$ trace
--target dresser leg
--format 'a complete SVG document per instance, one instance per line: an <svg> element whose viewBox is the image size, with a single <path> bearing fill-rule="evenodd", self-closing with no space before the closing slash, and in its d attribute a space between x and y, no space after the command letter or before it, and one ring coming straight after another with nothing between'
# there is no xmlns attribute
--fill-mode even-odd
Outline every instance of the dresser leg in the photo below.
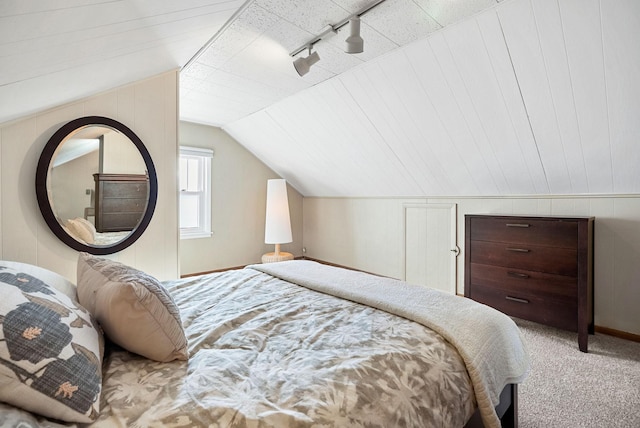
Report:
<svg viewBox="0 0 640 428"><path fill-rule="evenodd" d="M588 332L587 328L580 329L578 333L578 338L579 348L581 352L583 352L587 353L588 351Z"/></svg>

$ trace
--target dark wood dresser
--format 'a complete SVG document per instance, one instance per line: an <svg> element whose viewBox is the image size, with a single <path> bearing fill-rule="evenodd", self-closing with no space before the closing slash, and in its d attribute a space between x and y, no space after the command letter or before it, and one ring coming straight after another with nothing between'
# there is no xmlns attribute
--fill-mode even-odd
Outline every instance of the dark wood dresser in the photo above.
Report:
<svg viewBox="0 0 640 428"><path fill-rule="evenodd" d="M144 174L94 174L95 188L95 227L98 232L131 231L137 226L145 212L149 190L149 177Z"/></svg>
<svg viewBox="0 0 640 428"><path fill-rule="evenodd" d="M498 309L508 315L541 323L559 328L578 332L579 349L585 353L588 348L588 334L594 332L593 285L593 217L558 217L483 215L465 215L465 296Z"/></svg>

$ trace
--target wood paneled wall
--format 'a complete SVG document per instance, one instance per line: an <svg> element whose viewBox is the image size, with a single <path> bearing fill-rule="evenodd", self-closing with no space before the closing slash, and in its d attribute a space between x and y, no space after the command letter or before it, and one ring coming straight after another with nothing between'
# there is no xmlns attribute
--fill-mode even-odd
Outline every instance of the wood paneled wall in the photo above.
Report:
<svg viewBox="0 0 640 428"><path fill-rule="evenodd" d="M464 287L464 215L486 213L501 214L587 216L595 216L594 282L595 296L595 322L598 326L638 335L640 331L640 262L640 196L578 196L491 198L436 198L414 199L390 198L304 198L304 243L305 253L308 257L383 275L403 279L404 254L403 206L408 203L457 203L457 245L461 250L457 265L457 292L462 295Z"/></svg>
<svg viewBox="0 0 640 428"><path fill-rule="evenodd" d="M110 117L124 123L140 137L149 151L156 167L158 177L159 191L156 209L149 227L138 241L128 249L108 257L145 271L163 280L178 277L177 174L177 117L178 71L172 71L152 78L12 122L0 125L0 259L29 263L49 269L75 281L76 276L77 252L59 241L46 225L38 208L35 192L35 171L40 154L47 141L58 128L69 121L80 117L94 115Z"/></svg>

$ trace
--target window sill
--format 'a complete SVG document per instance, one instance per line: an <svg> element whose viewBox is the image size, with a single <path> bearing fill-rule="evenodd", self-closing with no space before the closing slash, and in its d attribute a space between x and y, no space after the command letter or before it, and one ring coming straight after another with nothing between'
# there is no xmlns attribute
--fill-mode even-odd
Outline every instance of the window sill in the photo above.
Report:
<svg viewBox="0 0 640 428"><path fill-rule="evenodd" d="M209 238L213 236L214 235L210 232L200 231L196 232L181 232L180 237L181 240L192 239L205 238Z"/></svg>

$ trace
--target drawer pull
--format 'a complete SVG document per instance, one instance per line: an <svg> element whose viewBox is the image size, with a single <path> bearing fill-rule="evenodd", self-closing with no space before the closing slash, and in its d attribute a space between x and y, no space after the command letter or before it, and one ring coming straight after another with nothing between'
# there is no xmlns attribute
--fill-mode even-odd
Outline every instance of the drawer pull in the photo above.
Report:
<svg viewBox="0 0 640 428"><path fill-rule="evenodd" d="M506 300L514 301L515 302L528 304L529 302L528 300L514 297L510 296L505 296Z"/></svg>
<svg viewBox="0 0 640 428"><path fill-rule="evenodd" d="M507 222L506 227L515 227L526 228L530 227L530 224L522 223L508 223Z"/></svg>
<svg viewBox="0 0 640 428"><path fill-rule="evenodd" d="M530 277L529 275L517 272L509 271L508 270L507 275L512 277L521 278L525 279Z"/></svg>
<svg viewBox="0 0 640 428"><path fill-rule="evenodd" d="M527 253L531 251L529 249L517 248L513 248L507 247L506 250L509 251L516 252L520 252Z"/></svg>

